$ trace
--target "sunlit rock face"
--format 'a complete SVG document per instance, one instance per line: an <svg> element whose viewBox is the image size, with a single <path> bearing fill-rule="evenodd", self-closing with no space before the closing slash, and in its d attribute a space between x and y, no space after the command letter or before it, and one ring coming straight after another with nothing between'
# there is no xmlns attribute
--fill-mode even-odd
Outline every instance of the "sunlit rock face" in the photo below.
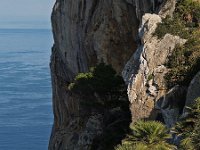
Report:
<svg viewBox="0 0 200 150"><path fill-rule="evenodd" d="M158 22L159 23L163 21L161 20L167 16L172 16L175 9L176 0L169 0L162 4L157 14L144 14L141 20L141 25L139 29L139 38L141 41L137 49L130 59L127 63L122 72L123 77L125 81L128 85L128 93L132 118L132 122L135 122L141 118L146 119L150 119L162 121L170 128L177 122L179 118L185 110L184 109L186 102L186 106L193 104L195 98L199 97L200 92L199 87L199 75L198 73L191 82L189 87L180 86L176 86L169 90L166 84L165 74L169 71L166 65L172 53L177 45L183 45L187 40L167 33L163 38L159 39L157 37L154 33L157 27Z"/></svg>
<svg viewBox="0 0 200 150"><path fill-rule="evenodd" d="M88 111L87 109L81 107L80 102L81 98L68 91L67 86L79 72L87 72L90 67L102 62L110 64L120 75L123 69L128 75L123 79L131 81L127 77L131 76L128 70L124 69L124 66L133 59L132 55L134 54L140 41L138 34L138 29L140 25L145 23L144 18L142 22L142 14L149 12L158 12L162 2L161 0L95 0L57 0L54 6L52 16L52 25L55 44L52 49L51 64L51 70L53 93L54 126L53 127L49 147L50 150L71 150L90 149L95 137L102 134L104 124L102 115L98 113L94 113L87 115ZM147 114L144 110L145 115L137 114L141 117L146 116L152 108L154 103L150 100L145 105L136 103L133 106L134 99L132 96L134 92L132 92L130 87L141 84L139 81L144 82L138 78L138 82L134 85L127 82L129 86L129 96L132 110L136 107L146 106L150 107ZM151 80L148 84L152 84L150 91L156 94L154 84ZM172 38L177 42L180 40L177 36ZM168 35L164 38L169 41L171 36ZM136 110L131 114L142 113ZM156 20L161 21L161 20L158 16ZM132 70L135 65L133 64L130 70ZM158 43L162 46L162 40ZM156 73L160 73L159 67ZM166 71L161 67L161 71ZM150 35L149 39L152 40Z"/></svg>
<svg viewBox="0 0 200 150"><path fill-rule="evenodd" d="M132 120L134 122L142 118L147 118L156 119L158 110L164 112L165 112L163 116L166 124L171 125L171 122L176 122L168 119L170 115L166 117L166 111L161 106L156 108L156 103L164 99L166 104L166 95L169 90L166 86L164 77L168 70L165 66L166 62L167 62L169 57L177 44L182 45L187 41L179 37L167 34L161 39L159 39L153 34L156 28L158 23L161 22L161 16L154 14L145 14L142 19L142 23L141 25L139 34L141 39L141 44L137 50L133 55L126 65L123 71L123 76L128 85L128 92L129 100L131 104Z"/></svg>

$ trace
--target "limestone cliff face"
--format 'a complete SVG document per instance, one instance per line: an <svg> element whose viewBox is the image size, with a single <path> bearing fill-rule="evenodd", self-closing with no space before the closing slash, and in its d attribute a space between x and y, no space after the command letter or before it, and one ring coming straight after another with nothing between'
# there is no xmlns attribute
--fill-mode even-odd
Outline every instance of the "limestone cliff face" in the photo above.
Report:
<svg viewBox="0 0 200 150"><path fill-rule="evenodd" d="M163 83L163 76L166 69L163 65L171 51L177 43L184 43L184 40L172 35L166 35L161 41L151 35L155 29L156 23L161 21L161 17L165 16L173 11L175 1L171 0L163 4L161 0L81 0L57 0L53 9L52 18L52 24L55 44L52 49L51 64L51 69L53 92L54 125L52 131L49 147L50 150L71 150L90 149L93 143L95 138L103 133L104 121L102 114L89 112L87 109L81 107L80 102L82 98L75 95L68 90L67 86L79 72L87 72L90 66L94 66L100 62L104 62L111 65L120 75L123 69L123 75L128 85L128 93L131 104L132 116L133 120L149 116L154 108L157 100L166 93ZM159 12L160 16L154 15L145 15L142 20L142 15L149 12ZM165 7L168 5L167 9L160 9L160 5ZM147 77L153 74L153 80ZM138 29L141 24L139 33ZM137 49L138 44L139 48Z"/></svg>
<svg viewBox="0 0 200 150"><path fill-rule="evenodd" d="M57 0L53 9L52 20L53 31L55 43L52 50L51 67L52 74L53 94L54 124L49 149L82 149L80 148L87 149L87 145L91 145L94 136L101 133L101 116L97 115L87 117L86 126L84 130L81 130L78 123L80 120L80 113L87 112L79 108L79 99L74 96L70 95L69 91L66 90L66 85L73 81L74 76L81 72L87 72L89 67L93 66L102 61L109 64L111 64L119 73L125 64L137 47L136 40L138 31L139 21L136 16L135 5L124 0L110 0L106 1L102 0L92 0L88 1L84 0ZM87 128L88 125L89 131Z"/></svg>
<svg viewBox="0 0 200 150"><path fill-rule="evenodd" d="M199 97L200 93L199 86L199 74L197 74L191 82L189 87L181 86L177 85L170 89L167 88L165 76L169 70L166 65L176 46L185 44L187 40L174 35L166 34L163 38L159 39L154 33L157 27L158 23L161 23L163 18L164 18L168 15L173 17L173 13L175 9L176 0L168 0L163 3L161 9L159 9L157 14L150 14L146 13L141 20L141 25L139 29L139 38L141 42L138 47L138 48L127 63L122 73L124 79L128 85L128 92L129 100L131 105L130 107L132 115L132 121L134 122L142 118L155 119L162 120L168 127L172 127L178 120L180 116L183 113L184 105L190 105L194 102L195 98Z"/></svg>
<svg viewBox="0 0 200 150"><path fill-rule="evenodd" d="M139 22L136 16L135 6L130 3L126 1L118 0L110 0L106 1L100 0L87 1L83 0L57 0L53 10L52 18L52 22L55 42L55 48L59 53L68 70L69 78L68 80L72 80L75 74L79 72L84 72L88 70L88 66L93 66L97 63L103 61L112 64L114 68L118 71L122 70L123 67L130 56L134 52L136 48L136 44L135 40L137 33Z"/></svg>
<svg viewBox="0 0 200 150"><path fill-rule="evenodd" d="M166 34L163 38L159 39L157 37L154 33L157 27L158 23L162 22L162 18L164 18L168 15L172 16L175 9L176 0L167 0L162 6L158 13L159 14L150 14L146 13L142 18L141 25L139 31L139 38L141 41L136 51L127 63L122 73L124 79L128 85L128 92L129 100L131 105L130 107L132 115L132 121L134 122L142 118L155 119L162 120L168 127L172 127L178 120L183 111L184 105L185 100L187 105L193 103L194 99L200 95L199 88L199 77L198 73L192 81L190 87L178 86L178 85L170 89L166 86L166 82L165 75L170 70L164 65L168 63L169 58L177 45L183 45L187 40L174 35Z"/></svg>
<svg viewBox="0 0 200 150"><path fill-rule="evenodd" d="M68 71L69 79L71 81L76 73L80 72L84 72L88 70L88 66L93 66L97 63L103 61L112 65L119 73L123 68L127 61L137 48L137 41L138 29L142 15L147 12L153 12L159 10L162 0L110 0L106 1L102 0L95 0L91 1L81 0L57 0L53 9L52 18L52 22L55 44L54 48L59 52L60 58L66 65Z"/></svg>
<svg viewBox="0 0 200 150"><path fill-rule="evenodd" d="M181 95L184 96L185 91L183 87L179 88L174 88L171 92L166 86L164 77L168 70L167 69L164 64L166 64L169 57L177 44L182 45L187 41L179 37L168 34L166 34L162 39L158 39L153 33L154 33L158 23L161 22L161 16L154 14L145 14L142 19L142 23L139 34L141 40L141 44L126 65L123 71L123 76L128 85L128 90L129 100L131 104L132 120L134 122L142 118L149 118L156 119L160 113L164 118L165 123L169 126L173 125L177 120L177 118L172 118L172 116L178 117L179 115L180 108L174 109L169 109L173 107L172 100L176 104L182 98ZM172 93L177 93L178 90L180 95L173 98Z"/></svg>

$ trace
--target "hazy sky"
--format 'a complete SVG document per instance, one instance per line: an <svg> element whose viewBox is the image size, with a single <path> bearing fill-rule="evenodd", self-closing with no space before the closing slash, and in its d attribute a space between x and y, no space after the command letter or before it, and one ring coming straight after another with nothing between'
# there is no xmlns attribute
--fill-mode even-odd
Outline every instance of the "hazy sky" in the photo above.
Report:
<svg viewBox="0 0 200 150"><path fill-rule="evenodd" d="M50 21L50 16L52 9L53 5L55 2L55 0L0 0L0 28L11 28L16 26L16 28L24 28L22 27L31 28L35 28L33 27L39 28L43 28L50 27L49 23Z"/></svg>

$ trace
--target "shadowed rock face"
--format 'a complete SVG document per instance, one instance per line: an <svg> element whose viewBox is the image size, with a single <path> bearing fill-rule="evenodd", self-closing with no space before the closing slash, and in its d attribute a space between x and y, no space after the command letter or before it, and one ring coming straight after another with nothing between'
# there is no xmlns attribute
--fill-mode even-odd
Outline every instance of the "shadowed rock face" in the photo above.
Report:
<svg viewBox="0 0 200 150"><path fill-rule="evenodd" d="M112 65L115 70L119 73L121 72L125 64L132 54L136 49L136 39L139 22L138 18L136 16L135 5L122 0L57 0L52 12L52 24L55 43L52 49L51 68L53 91L53 93L54 126L52 132L49 148L54 150L59 149L89 149L89 146L96 135L101 134L102 130L102 116L98 114L94 114L90 116L80 116L88 111L80 108L79 101L80 98L73 95L67 90L66 85L70 83L78 72L87 72L89 67L93 66L102 61ZM84 127L80 124L84 119Z"/></svg>
<svg viewBox="0 0 200 150"><path fill-rule="evenodd" d="M51 69L53 92L54 125L52 131L49 147L50 150L71 150L90 149L90 145L92 145L95 137L102 134L104 124L102 115L98 113L90 113L79 105L82 98L68 91L67 86L79 72L87 72L89 67L94 66L102 61L113 66L113 67L120 75L125 65L137 48L138 41L138 29L141 22L141 17L144 13L158 10L157 5L161 5L161 1L155 0L150 1L148 0L57 0L53 9L52 18L52 23L54 39L55 43L52 49L51 64L50 63Z"/></svg>
<svg viewBox="0 0 200 150"><path fill-rule="evenodd" d="M189 107L193 104L198 97L200 97L200 70L195 76L191 82L188 88L186 99L186 106ZM187 113L187 108L185 108L183 114L184 116L184 113Z"/></svg>
<svg viewBox="0 0 200 150"><path fill-rule="evenodd" d="M52 23L55 42L55 48L59 53L68 70L71 72L70 78L69 80L73 79L73 76L79 72L84 72L88 70L88 66L93 66L97 63L102 61L111 64L119 73L136 48L136 44L135 40L137 33L139 22L136 16L135 10L135 6L125 1L121 0L110 0L106 1L102 0L57 0L53 10L52 19Z"/></svg>

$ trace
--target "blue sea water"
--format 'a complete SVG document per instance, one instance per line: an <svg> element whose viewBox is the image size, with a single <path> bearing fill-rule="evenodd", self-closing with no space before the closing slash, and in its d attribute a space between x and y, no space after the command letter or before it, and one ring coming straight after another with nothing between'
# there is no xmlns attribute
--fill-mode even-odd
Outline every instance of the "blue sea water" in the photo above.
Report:
<svg viewBox="0 0 200 150"><path fill-rule="evenodd" d="M46 150L48 146L48 142L50 135L53 119L51 100L51 86L49 64L50 54L52 43L53 43L51 31L47 29L0 29L0 150Z"/></svg>

